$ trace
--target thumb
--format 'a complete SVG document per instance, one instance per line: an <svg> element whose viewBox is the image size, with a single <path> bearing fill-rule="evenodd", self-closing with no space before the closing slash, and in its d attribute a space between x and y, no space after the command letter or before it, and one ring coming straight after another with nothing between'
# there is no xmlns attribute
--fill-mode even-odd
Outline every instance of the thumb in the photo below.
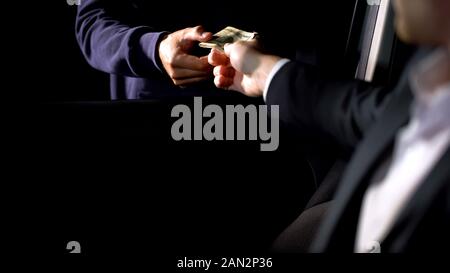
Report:
<svg viewBox="0 0 450 273"><path fill-rule="evenodd" d="M224 45L224 51L227 57L230 57L233 47L233 44L228 43Z"/></svg>
<svg viewBox="0 0 450 273"><path fill-rule="evenodd" d="M212 35L213 34L209 32L205 32L202 26L198 26L193 28L188 28L187 31L184 36L185 39L195 41L205 42L211 39Z"/></svg>

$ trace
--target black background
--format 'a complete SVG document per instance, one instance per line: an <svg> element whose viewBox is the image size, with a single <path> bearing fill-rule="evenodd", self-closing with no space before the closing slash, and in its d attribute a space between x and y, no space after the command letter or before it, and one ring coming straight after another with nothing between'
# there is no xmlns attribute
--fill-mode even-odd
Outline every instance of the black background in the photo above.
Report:
<svg viewBox="0 0 450 273"><path fill-rule="evenodd" d="M3 26L6 47L4 88L5 146L4 181L11 189L6 192L11 198L5 207L11 224L4 238L13 242L11 252L20 255L40 255L52 257L69 257L65 248L68 241L77 240L82 244L83 257L91 260L115 257L142 257L167 268L173 268L176 257L211 255L251 255L266 254L271 242L301 211L316 186L310 164L311 159L321 158L325 165L334 158L335 152L328 140L293 135L282 128L281 145L277 152L261 153L257 142L207 143L174 143L170 137L170 109L176 103L192 103L192 100L177 101L109 102L108 76L91 68L85 61L75 41L74 20L76 8L61 0L42 3L17 3L4 9L12 15ZM321 45L332 64L344 56L346 27L352 14L352 0L342 4L322 1L321 13L311 13L318 30L313 42ZM305 257L288 257L284 264L299 266L295 261L318 259ZM233 98L228 101L207 100L207 102L224 104L236 102ZM239 97L241 104L255 101ZM296 8L302 8L299 0ZM283 17L282 13L273 17ZM318 20L320 14L324 19Z"/></svg>
<svg viewBox="0 0 450 273"><path fill-rule="evenodd" d="M97 256L120 254L161 252L176 255L257 253L267 251L273 239L298 215L316 186L308 158L320 158L326 163L334 157L333 153L321 154L331 143L316 139L298 139L282 130L279 151L271 153L260 153L258 142L208 142L175 143L170 136L170 110L177 103L191 104L193 99L167 101L109 102L108 78L106 74L93 70L85 61L75 41L74 24L76 8L61 0L42 3L15 4L5 10L14 14L5 25L5 44L9 49L6 79L12 85L7 88L4 106L7 128L6 156L7 184L12 187L13 199L10 204L14 235L10 236L18 253L28 253L30 245L38 246L41 254L67 254L65 246L69 240L81 241L84 255ZM329 41L323 44L330 56L337 52L336 58L341 58L344 47L340 33L344 33L352 12L348 3L342 14L336 10L338 3L324 9L324 22L315 26L320 30L332 24L342 31L318 32L313 41ZM239 96L223 100L207 99L204 103L233 104L237 102L247 104L256 102ZM318 13L310 13L311 19L318 23ZM307 36L297 38L309 43Z"/></svg>

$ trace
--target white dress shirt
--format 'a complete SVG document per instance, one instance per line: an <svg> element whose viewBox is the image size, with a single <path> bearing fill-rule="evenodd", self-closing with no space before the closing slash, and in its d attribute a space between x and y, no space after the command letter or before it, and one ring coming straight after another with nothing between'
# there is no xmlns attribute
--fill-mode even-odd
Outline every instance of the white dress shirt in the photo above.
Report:
<svg viewBox="0 0 450 273"><path fill-rule="evenodd" d="M377 183L372 183L365 194L363 201L356 235L355 252L362 253L375 253L382 252L380 245L393 226L399 215L418 188L424 181L450 144L450 51L442 48L421 63L411 72L410 81L415 100L412 106L410 123L397 134L392 162L385 177Z"/></svg>

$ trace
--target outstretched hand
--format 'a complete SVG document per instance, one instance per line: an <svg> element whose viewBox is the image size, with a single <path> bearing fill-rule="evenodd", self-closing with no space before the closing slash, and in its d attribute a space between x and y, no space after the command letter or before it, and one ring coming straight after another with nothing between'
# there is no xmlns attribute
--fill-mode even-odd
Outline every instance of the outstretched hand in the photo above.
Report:
<svg viewBox="0 0 450 273"><path fill-rule="evenodd" d="M255 49L255 44L252 42L239 42L232 44L226 44L224 53L214 48L208 56L208 63L215 67L213 72L215 77L214 82L217 87L227 89L238 91L248 96L256 97L262 95L266 83L267 77L273 67L281 58L274 56L263 54Z"/></svg>
<svg viewBox="0 0 450 273"><path fill-rule="evenodd" d="M193 28L188 28L174 32L164 37L159 46L159 56L162 64L168 75L172 80L175 85L182 86L196 83L207 79L210 77L211 67L208 63L208 56L198 57L189 54L190 52L197 42L206 42L212 38L212 33L208 32L204 32L202 26L198 26Z"/></svg>

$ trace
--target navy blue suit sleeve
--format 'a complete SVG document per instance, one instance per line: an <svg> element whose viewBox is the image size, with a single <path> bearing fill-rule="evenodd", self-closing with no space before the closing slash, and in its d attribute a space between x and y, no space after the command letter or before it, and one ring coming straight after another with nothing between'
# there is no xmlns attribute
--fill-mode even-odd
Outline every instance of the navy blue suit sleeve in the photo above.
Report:
<svg viewBox="0 0 450 273"><path fill-rule="evenodd" d="M163 71L159 63L158 48L158 44L161 36L166 34L163 32L158 32L147 26L129 24L118 16L122 10L125 11L131 9L129 1L93 0L83 0L78 8L76 23L76 35L78 43L85 57L91 66L106 73L122 75L132 77L147 77L155 73L160 73Z"/></svg>
<svg viewBox="0 0 450 273"><path fill-rule="evenodd" d="M374 86L362 81L355 80L337 81L324 79L316 66L295 62L290 62L280 69L271 81L266 99L268 105L279 105L281 122L303 129L313 130L330 135L332 138L349 150L354 148L373 124L388 101L389 94L386 88Z"/></svg>

